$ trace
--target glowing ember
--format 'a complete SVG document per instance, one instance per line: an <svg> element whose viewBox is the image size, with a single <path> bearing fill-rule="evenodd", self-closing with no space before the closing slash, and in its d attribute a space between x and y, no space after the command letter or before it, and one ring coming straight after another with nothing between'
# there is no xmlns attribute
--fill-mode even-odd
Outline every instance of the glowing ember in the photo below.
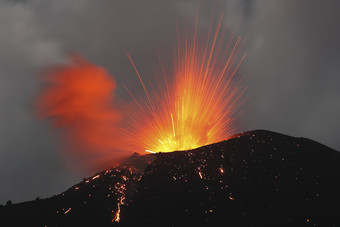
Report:
<svg viewBox="0 0 340 227"><path fill-rule="evenodd" d="M235 75L245 55L237 60L242 43L240 38L231 37L226 44L223 39L225 34L221 30L222 16L212 39L204 41L199 40L196 30L191 40L186 33L183 39L178 39L177 55L175 61L174 77L169 75L162 64L161 72L158 78L164 79L149 91L140 76L132 59L128 56L139 78L145 94L146 99L141 101L127 88L138 107L129 121L126 132L127 136L131 138L129 142L138 148L150 153L161 152L169 152L177 150L186 150L221 141L231 136L235 131L235 126L232 125L235 113L240 103L240 98L245 89L241 89L240 82ZM174 78L171 82L169 78Z"/></svg>
<svg viewBox="0 0 340 227"><path fill-rule="evenodd" d="M100 175L95 175L97 176L92 177L92 180L96 179L100 177Z"/></svg>
<svg viewBox="0 0 340 227"><path fill-rule="evenodd" d="M198 172L199 175L202 180L203 178L202 173L200 172Z"/></svg>
<svg viewBox="0 0 340 227"><path fill-rule="evenodd" d="M64 213L65 215L72 210L71 209L70 207L69 209L67 209Z"/></svg>

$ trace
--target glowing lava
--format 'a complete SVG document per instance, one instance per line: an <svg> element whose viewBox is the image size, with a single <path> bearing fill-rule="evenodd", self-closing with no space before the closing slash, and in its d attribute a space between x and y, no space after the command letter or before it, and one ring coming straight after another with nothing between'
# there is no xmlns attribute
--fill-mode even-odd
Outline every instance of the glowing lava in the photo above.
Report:
<svg viewBox="0 0 340 227"><path fill-rule="evenodd" d="M221 141L232 135L236 131L233 125L234 115L240 103L240 98L245 89L241 85L241 80L236 77L236 73L245 56L240 56L241 38L232 36L226 43L224 39L225 35L221 28L222 16L212 37L208 37L204 40L199 39L196 28L193 35L190 39L187 33L178 36L183 38L178 38L178 46L174 66L173 75L169 75L169 71L162 66L158 77L163 79L149 91L138 72L134 63L129 55L128 56L139 78L144 91L145 99L141 101L128 89L137 106L129 120L125 133L130 139L129 143L148 152L169 152L177 150L186 150Z"/></svg>

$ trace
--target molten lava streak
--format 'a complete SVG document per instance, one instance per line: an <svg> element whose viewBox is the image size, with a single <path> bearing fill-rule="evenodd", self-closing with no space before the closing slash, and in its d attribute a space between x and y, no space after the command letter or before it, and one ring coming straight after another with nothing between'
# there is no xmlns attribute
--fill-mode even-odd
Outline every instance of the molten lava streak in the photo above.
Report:
<svg viewBox="0 0 340 227"><path fill-rule="evenodd" d="M213 36L204 40L200 40L196 30L192 38L188 38L188 34L179 35L178 42L177 54L174 62L175 70L169 75L170 70L165 70L163 63L158 78L163 78L149 91L138 72L132 58L128 56L139 78L144 91L145 100L139 100L132 90L127 89L137 105L126 127L125 134L130 139L129 143L133 144L138 148L152 153L157 152L169 152L177 150L186 150L221 141L230 137L237 129L233 126L234 114L240 104L240 98L245 90L241 85L241 81L236 75L239 67L246 55L240 56L241 38L232 36L227 42L224 41L225 33L221 31L221 17L217 28Z"/></svg>

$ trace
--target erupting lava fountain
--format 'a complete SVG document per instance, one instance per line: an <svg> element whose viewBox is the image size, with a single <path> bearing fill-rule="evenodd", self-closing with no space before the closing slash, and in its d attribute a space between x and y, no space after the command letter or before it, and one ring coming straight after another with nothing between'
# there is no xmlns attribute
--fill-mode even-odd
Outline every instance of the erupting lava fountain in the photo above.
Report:
<svg viewBox="0 0 340 227"><path fill-rule="evenodd" d="M144 153L167 152L192 149L227 139L237 131L234 120L244 92L246 88L242 84L242 80L238 74L239 67L246 55L241 53L242 40L234 34L227 35L222 26L222 15L219 20L215 31L209 31L205 37L198 34L197 23L193 32L180 32L177 28L178 38L173 65L168 70L160 60L161 66L152 84L144 83L131 57L127 54L138 76L142 89L132 89L125 87L132 97L130 106L133 111L123 111L115 105L116 96L114 94L116 83L106 70L78 57L73 60L70 65L64 65L52 70L46 77L48 84L38 101L39 112L42 117L52 118L55 126L65 128L68 141L78 147L77 158L96 163L105 163L110 164L119 157L129 155L134 152Z"/></svg>
<svg viewBox="0 0 340 227"><path fill-rule="evenodd" d="M157 85L153 85L151 89L147 89L131 57L128 56L137 74L144 92L145 99L141 101L127 88L137 107L125 126L124 133L129 140L129 144L133 144L138 150L142 149L150 153L192 149L209 144L222 141L226 139L236 132L236 128L233 122L236 112L242 101L241 97L246 88L242 85L242 81L237 75L237 70L247 54L240 55L240 51L243 44L241 39L233 34L226 42L226 32L221 29L223 17L221 15L215 32L209 32L205 39L200 39L196 28L191 36L186 32L178 35L178 41L177 52L175 57L173 75L169 75L170 70L166 70L161 61L161 68L158 75L160 79Z"/></svg>

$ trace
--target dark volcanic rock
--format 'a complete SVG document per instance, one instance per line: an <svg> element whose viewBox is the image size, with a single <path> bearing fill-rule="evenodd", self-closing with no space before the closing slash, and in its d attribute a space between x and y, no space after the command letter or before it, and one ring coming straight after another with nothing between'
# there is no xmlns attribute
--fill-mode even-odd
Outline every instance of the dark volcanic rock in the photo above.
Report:
<svg viewBox="0 0 340 227"><path fill-rule="evenodd" d="M143 156L135 155L120 166L101 172L73 187L60 195L47 199L0 207L0 219L4 226L106 226L272 226L340 226L340 213L338 207L340 200L340 153L316 142L302 138L295 138L267 131L258 130L236 135L232 139L192 150Z"/></svg>
<svg viewBox="0 0 340 227"><path fill-rule="evenodd" d="M128 197L135 192L137 185L143 174L145 167L156 158L153 156L143 156L134 154L118 167L114 167L98 173L91 177L86 179L59 195L46 199L26 202L4 207L0 207L0 226L114 226L118 223L114 221L117 217L118 205L123 198L127 204Z"/></svg>

